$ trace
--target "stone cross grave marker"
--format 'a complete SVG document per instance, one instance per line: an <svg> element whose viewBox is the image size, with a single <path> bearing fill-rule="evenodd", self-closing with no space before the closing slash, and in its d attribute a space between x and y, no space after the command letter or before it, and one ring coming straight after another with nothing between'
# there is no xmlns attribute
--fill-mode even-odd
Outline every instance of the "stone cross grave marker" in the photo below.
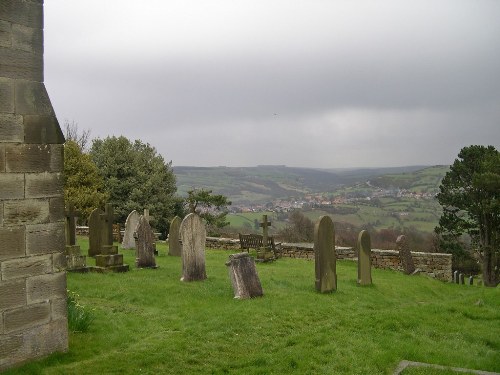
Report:
<svg viewBox="0 0 500 375"><path fill-rule="evenodd" d="M205 253L206 231L201 218L197 214L189 213L182 222L180 230L182 243L182 276L181 281L194 281L206 279L205 260Z"/></svg>
<svg viewBox="0 0 500 375"><path fill-rule="evenodd" d="M226 264L229 268L229 274L233 288L234 294L234 298L241 299L245 299L262 296L263 292L260 280L257 273L254 259L247 253L240 253L236 254L229 255L229 260Z"/></svg>
<svg viewBox="0 0 500 375"><path fill-rule="evenodd" d="M154 217L149 215L149 209L144 209L143 215L146 219L150 224L151 220L154 220Z"/></svg>
<svg viewBox="0 0 500 375"><path fill-rule="evenodd" d="M315 286L318 291L322 293L334 291L337 289L336 260L335 245L335 240L334 225L332 219L328 216L321 216L315 225L314 232L315 273Z"/></svg>
<svg viewBox="0 0 500 375"><path fill-rule="evenodd" d="M121 246L124 249L135 249L136 244L135 242L134 233L136 230L139 220L140 216L135 209L134 211L130 212L126 220L125 229Z"/></svg>
<svg viewBox="0 0 500 375"><path fill-rule="evenodd" d="M406 235L400 235L396 241L396 250L398 250L401 263L403 270L404 274L411 274L415 272L415 268L412 256L410 251L409 246Z"/></svg>
<svg viewBox="0 0 500 375"><path fill-rule="evenodd" d="M263 233L263 245L266 249L268 246L268 229L270 225L271 227L271 222L267 220L267 215L263 215L262 217L262 221L260 224L261 229L262 227Z"/></svg>
<svg viewBox="0 0 500 375"><path fill-rule="evenodd" d="M368 231L363 230L359 233L358 240L358 247L359 251L358 258L358 285L372 285L371 266L371 240Z"/></svg>
<svg viewBox="0 0 500 375"><path fill-rule="evenodd" d="M174 256L181 256L181 252L182 248L179 239L181 220L179 216L175 216L170 224L168 241L169 245L169 255Z"/></svg>
<svg viewBox="0 0 500 375"><path fill-rule="evenodd" d="M67 210L65 210L66 224L66 245L76 245L76 218L80 216L80 212L75 210L75 208L73 204L69 204Z"/></svg>
<svg viewBox="0 0 500 375"><path fill-rule="evenodd" d="M89 230L89 246L88 255L93 257L101 253L102 237L101 216L103 213L102 209L96 208L91 213L88 220Z"/></svg>
<svg viewBox="0 0 500 375"><path fill-rule="evenodd" d="M138 225L136 229L136 266L139 268L157 268L154 255L154 235L148 221L145 216L141 216Z"/></svg>

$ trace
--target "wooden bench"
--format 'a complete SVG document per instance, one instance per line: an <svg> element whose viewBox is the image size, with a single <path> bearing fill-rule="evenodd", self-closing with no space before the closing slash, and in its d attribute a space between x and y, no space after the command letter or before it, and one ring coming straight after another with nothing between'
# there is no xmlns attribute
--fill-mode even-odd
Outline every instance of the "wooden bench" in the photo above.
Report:
<svg viewBox="0 0 500 375"><path fill-rule="evenodd" d="M240 248L249 252L250 249L260 250L264 247L263 242L263 236L256 234L239 234L240 244ZM268 247L273 251L275 258L281 257L280 247L281 243L275 244L274 237L268 235Z"/></svg>

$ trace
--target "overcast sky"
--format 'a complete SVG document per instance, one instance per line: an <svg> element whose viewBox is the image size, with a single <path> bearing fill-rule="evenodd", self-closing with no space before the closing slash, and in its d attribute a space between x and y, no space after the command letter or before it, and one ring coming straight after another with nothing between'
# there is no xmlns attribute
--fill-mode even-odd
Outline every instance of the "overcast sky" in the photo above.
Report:
<svg viewBox="0 0 500 375"><path fill-rule="evenodd" d="M500 0L400 0L390 1L360 0L142 0L45 0L45 83L60 123L76 121L81 129L90 129L93 137L123 136L148 142L173 165L216 166L250 166L265 164L327 168L451 164L462 147L474 144L492 145L500 150Z"/></svg>

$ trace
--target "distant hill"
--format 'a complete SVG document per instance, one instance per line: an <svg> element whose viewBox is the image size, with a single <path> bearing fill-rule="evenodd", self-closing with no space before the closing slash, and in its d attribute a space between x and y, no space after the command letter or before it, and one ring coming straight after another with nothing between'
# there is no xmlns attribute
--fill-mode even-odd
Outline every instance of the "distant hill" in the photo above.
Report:
<svg viewBox="0 0 500 375"><path fill-rule="evenodd" d="M299 168L277 165L263 165L254 167L207 167L177 166L172 168L177 178L178 192L183 196L192 188L212 189L214 193L226 195L234 204L265 203L275 199L293 197L300 197L307 193L326 192L333 192L340 188L370 181L371 186L383 188L398 187L407 189L413 187L423 189L436 188L448 167L436 167L414 166L391 168L328 169Z"/></svg>

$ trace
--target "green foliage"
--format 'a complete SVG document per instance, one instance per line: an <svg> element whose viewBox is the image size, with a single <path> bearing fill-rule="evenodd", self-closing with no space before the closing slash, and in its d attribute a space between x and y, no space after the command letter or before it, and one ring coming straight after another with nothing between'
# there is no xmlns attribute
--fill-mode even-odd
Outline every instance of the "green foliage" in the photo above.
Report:
<svg viewBox="0 0 500 375"><path fill-rule="evenodd" d="M108 194L105 190L103 177L99 173L99 171L89 154L84 153L76 142L70 140L65 142L64 147L64 196L66 205L73 204L75 208L81 212L81 217L77 220L81 223L86 223L88 217L93 209L104 205L108 198Z"/></svg>
<svg viewBox="0 0 500 375"><path fill-rule="evenodd" d="M108 137L104 139L94 139L90 153L104 179L105 186L110 195L109 203L113 204L118 222L125 222L128 215L132 210L142 211L148 208L153 218L151 222L153 227L162 233L166 233L170 219L174 216L176 181L171 166L171 162L166 163L162 156L158 154L155 148L138 140L133 142L122 136L120 137Z"/></svg>
<svg viewBox="0 0 500 375"><path fill-rule="evenodd" d="M67 301L68 323L68 327L69 331L74 333L81 332L87 332L95 318L93 312L89 309L81 305L78 301L79 295L74 292L67 290Z"/></svg>
<svg viewBox="0 0 500 375"><path fill-rule="evenodd" d="M458 244L455 249L461 250L460 239L464 233L471 238L473 246L479 250L482 261L483 278L487 286L496 286L500 279L500 153L492 146L477 146L473 145L462 149L448 172L443 179L437 199L443 208L443 214L435 231L441 235L444 243L450 249L450 243Z"/></svg>
<svg viewBox="0 0 500 375"><path fill-rule="evenodd" d="M230 224L226 220L227 210L227 206L232 204L225 196L213 194L211 190L197 189L193 189L188 192L188 196L185 201L187 208L190 213L197 213L205 220L208 234L211 235L218 235L220 229Z"/></svg>

